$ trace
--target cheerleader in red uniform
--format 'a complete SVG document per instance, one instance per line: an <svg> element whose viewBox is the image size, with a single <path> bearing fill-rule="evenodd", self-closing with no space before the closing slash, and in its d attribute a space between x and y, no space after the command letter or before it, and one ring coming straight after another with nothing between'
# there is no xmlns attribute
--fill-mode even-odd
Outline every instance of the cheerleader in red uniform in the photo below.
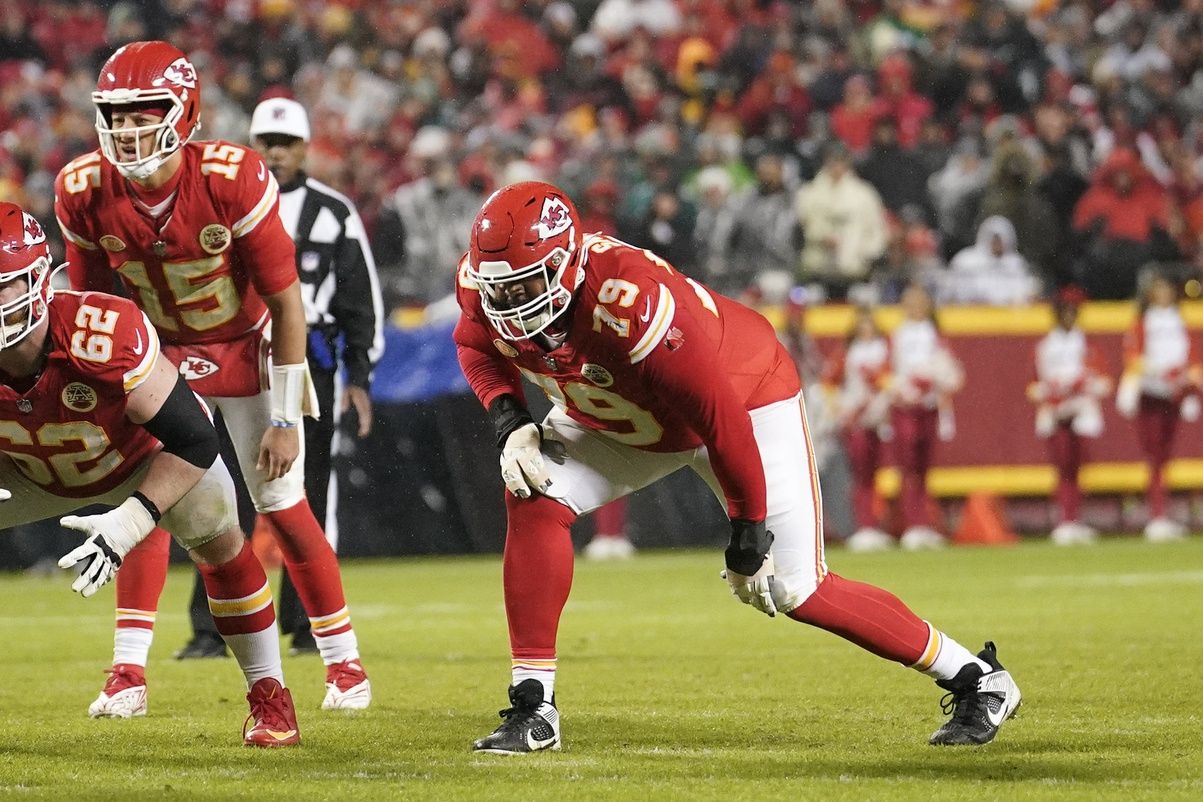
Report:
<svg viewBox="0 0 1203 802"><path fill-rule="evenodd" d="M1125 340L1125 365L1116 396L1116 406L1121 415L1136 419L1137 432L1148 467L1147 504L1150 519L1144 530L1145 537L1152 542L1165 542L1183 539L1186 535L1186 527L1168 516L1168 490L1165 485L1164 468L1170 457L1180 418L1196 420L1200 411L1199 391L1203 381L1203 371L1178 307L1178 288L1167 277L1157 276L1149 282L1140 305L1140 315Z"/></svg>
<svg viewBox="0 0 1203 802"><path fill-rule="evenodd" d="M964 383L961 368L940 336L935 322L933 304L927 291L918 285L912 285L904 291L901 301L904 320L892 334L890 343L892 378L891 393L893 399L891 418L897 466L901 476L900 502L905 529L900 541L902 547L910 550L939 548L945 545L945 539L935 528L930 514L931 500L927 490L927 475L936 441L950 441L956 434L950 398Z"/></svg>
<svg viewBox="0 0 1203 802"><path fill-rule="evenodd" d="M1111 381L1104 375L1098 355L1089 347L1085 334L1077 325L1078 309L1085 296L1079 288L1070 287L1061 291L1054 303L1055 326L1037 345L1034 358L1035 380L1028 386L1027 395L1036 406L1036 435L1047 442L1050 458L1058 473L1057 499L1059 510L1059 523L1052 531L1052 541L1059 545L1091 544L1097 540L1097 531L1080 521L1081 491L1078 478L1080 467L1085 457L1084 438L1098 438L1104 428L1100 400L1111 392Z"/></svg>
<svg viewBox="0 0 1203 802"><path fill-rule="evenodd" d="M824 382L834 399L840 433L848 460L852 479L852 504L856 530L845 542L852 551L875 551L894 547L896 540L880 528L875 507L875 477L881 462L881 442L889 436L889 398L884 389L889 374L889 343L875 323L870 308L857 308L855 320L844 348L832 357L825 369Z"/></svg>

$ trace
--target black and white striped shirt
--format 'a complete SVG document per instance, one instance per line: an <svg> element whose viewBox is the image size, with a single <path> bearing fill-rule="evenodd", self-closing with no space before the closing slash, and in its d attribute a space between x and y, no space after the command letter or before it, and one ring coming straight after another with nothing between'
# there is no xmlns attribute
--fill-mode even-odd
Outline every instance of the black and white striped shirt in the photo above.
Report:
<svg viewBox="0 0 1203 802"><path fill-rule="evenodd" d="M301 172L295 181L279 189L279 212L283 225L296 244L297 265L310 337L310 365L316 369L334 370L335 342L341 333L343 341L341 359L347 369L347 382L364 388L369 387L372 370L383 349L383 307L374 261L362 222L352 202L345 196ZM315 349L314 332L323 335ZM326 353L314 353L321 350L321 342L325 343Z"/></svg>

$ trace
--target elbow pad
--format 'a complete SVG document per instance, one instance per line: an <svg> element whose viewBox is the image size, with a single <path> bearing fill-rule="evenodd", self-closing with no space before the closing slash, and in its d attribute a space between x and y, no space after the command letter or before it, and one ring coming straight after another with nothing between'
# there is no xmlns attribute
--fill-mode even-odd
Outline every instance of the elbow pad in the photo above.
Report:
<svg viewBox="0 0 1203 802"><path fill-rule="evenodd" d="M197 467L208 470L218 457L218 436L213 424L200 401L182 378L177 377L175 386L156 414L142 426L163 444L164 451L174 455Z"/></svg>

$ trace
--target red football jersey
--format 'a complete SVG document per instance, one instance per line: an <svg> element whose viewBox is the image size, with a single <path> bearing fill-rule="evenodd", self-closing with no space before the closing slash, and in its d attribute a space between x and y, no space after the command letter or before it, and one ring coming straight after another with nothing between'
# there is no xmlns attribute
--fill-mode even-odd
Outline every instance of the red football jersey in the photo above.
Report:
<svg viewBox="0 0 1203 802"><path fill-rule="evenodd" d="M48 332L50 353L43 372L26 392L17 392L0 372L0 450L9 455L26 477L54 495L71 498L99 496L125 481L159 444L145 429L126 418L126 396L149 376L160 352L159 338L145 315L128 300L101 293L58 292L49 305Z"/></svg>
<svg viewBox="0 0 1203 802"><path fill-rule="evenodd" d="M560 323L568 329L562 346L548 353L530 340L513 342L502 339L483 315L478 292L466 273L466 260L461 263L457 294L462 313L455 332L461 366L472 388L486 408L502 393L523 398L520 372L537 385L572 418L630 446L657 452L686 451L706 444L716 474L727 496L729 516L758 521L765 517L764 475L747 410L796 396L801 386L793 363L765 317L690 280L654 254L600 234L585 237L585 280Z"/></svg>
<svg viewBox="0 0 1203 802"><path fill-rule="evenodd" d="M114 270L131 298L144 310L166 343L209 343L235 340L263 321L268 313L260 296L280 292L297 279L294 245L278 217L278 185L260 156L246 147L222 141L185 144L171 213L158 224L135 204L134 188L97 150L76 159L61 170L56 181L56 214L66 241L72 287L81 290L112 291Z"/></svg>

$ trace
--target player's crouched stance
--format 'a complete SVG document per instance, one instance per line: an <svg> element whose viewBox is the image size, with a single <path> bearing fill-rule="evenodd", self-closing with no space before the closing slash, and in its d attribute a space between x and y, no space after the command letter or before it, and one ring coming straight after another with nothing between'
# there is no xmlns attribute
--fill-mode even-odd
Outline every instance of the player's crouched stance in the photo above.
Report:
<svg viewBox="0 0 1203 802"><path fill-rule="evenodd" d="M473 224L469 252L460 265L457 296L462 311L455 335L462 370L496 425L508 516L503 571L512 656L510 703L497 730L474 743L474 750L511 755L561 747L561 733L555 698L556 634L571 584L573 552L568 530L575 518L686 466L694 469L726 504L732 527L723 575L736 598L771 616L781 615L833 632L877 655L927 673L947 692L942 706L950 719L930 737L936 745L987 743L1020 704L1020 691L998 660L992 642L976 655L920 618L889 592L833 574L825 566L818 482L797 373L765 318L683 276L652 253L601 235L583 236L571 201L550 184L527 182L504 187L488 199ZM555 406L539 426L527 411L520 380L523 374L545 391Z"/></svg>
<svg viewBox="0 0 1203 802"><path fill-rule="evenodd" d="M250 713L243 732L246 745L275 747L300 743L291 697L284 684L271 595L264 571L237 527L232 480L217 454L217 436L203 406L161 352L154 328L132 302L100 293L53 293L50 287L50 255L40 223L12 203L0 204L0 456L0 529L59 515L96 503L115 507L104 514L62 517L62 526L81 532L87 540L60 560L59 567L81 566L72 588L88 598L112 578L124 559L158 524L170 532L200 566L217 625L246 675ZM130 717L146 713L146 687L141 667L117 664L104 690L88 711L95 717Z"/></svg>

